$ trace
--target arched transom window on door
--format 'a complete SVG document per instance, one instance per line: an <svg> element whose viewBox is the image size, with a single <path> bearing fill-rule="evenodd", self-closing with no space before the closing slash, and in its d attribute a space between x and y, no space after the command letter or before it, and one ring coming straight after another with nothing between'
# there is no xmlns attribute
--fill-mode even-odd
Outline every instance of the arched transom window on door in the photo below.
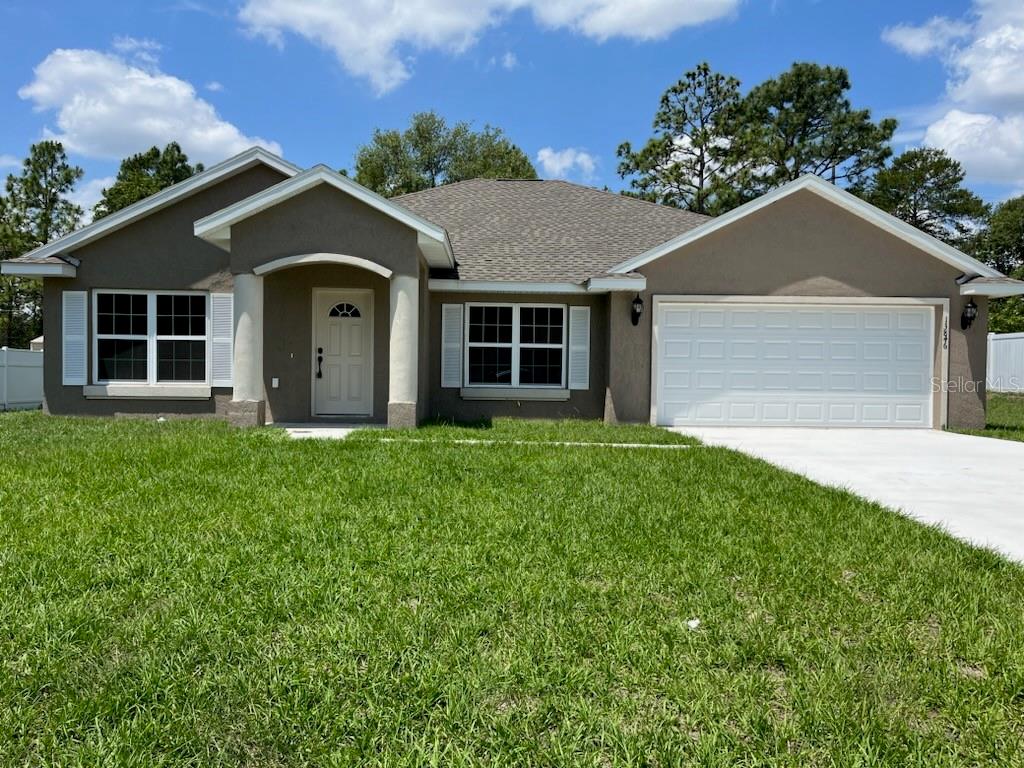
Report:
<svg viewBox="0 0 1024 768"><path fill-rule="evenodd" d="M329 311L329 317L336 318L360 318L361 314L358 308L354 305L346 302L335 304Z"/></svg>

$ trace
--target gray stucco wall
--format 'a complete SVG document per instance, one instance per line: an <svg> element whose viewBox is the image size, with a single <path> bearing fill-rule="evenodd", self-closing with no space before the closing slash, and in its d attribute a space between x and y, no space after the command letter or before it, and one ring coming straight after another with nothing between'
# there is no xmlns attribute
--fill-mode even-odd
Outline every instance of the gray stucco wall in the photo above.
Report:
<svg viewBox="0 0 1024 768"><path fill-rule="evenodd" d="M419 272L419 257L416 232L377 210L326 184L322 184L234 225L232 232L231 273L236 274L252 271L254 267L282 257L324 252L364 258L386 267L398 274L416 276Z"/></svg>
<svg viewBox="0 0 1024 768"><path fill-rule="evenodd" d="M288 422L313 420L311 405L313 358L312 323L312 297L314 288L373 289L373 422L385 422L387 417L389 356L389 284L386 279L369 271L352 267L328 265L311 265L286 269L267 275L264 284L264 375L267 400L267 416L269 421ZM273 377L279 378L279 389L271 388Z"/></svg>
<svg viewBox="0 0 1024 768"><path fill-rule="evenodd" d="M433 293L430 298L429 339L429 356L428 363L430 391L428 418L461 421L475 421L495 417L511 416L529 418L601 418L603 414L605 393L607 385L607 295L550 295L442 293ZM533 303L548 303L591 307L590 374L590 389L571 391L569 401L559 402L503 401L480 401L462 400L459 389L440 387L441 331L441 306L446 303L464 303L468 302Z"/></svg>
<svg viewBox="0 0 1024 768"><path fill-rule="evenodd" d="M653 295L659 294L710 295L949 298L950 304L949 379L953 383L965 381L980 383L976 391L951 391L948 400L949 426L978 427L985 423L984 385L986 358L987 301L978 298L979 316L970 331L960 331L959 319L967 297L961 297L955 279L961 272L811 193L799 192L740 221L637 270L647 277L644 314L638 327L631 326L628 307L633 295L613 294L609 314L610 364L607 420L647 422L650 416Z"/></svg>
<svg viewBox="0 0 1024 768"><path fill-rule="evenodd" d="M194 237L193 222L285 179L282 174L266 166L258 165L147 216L71 253L82 260L74 279L50 278L44 280L43 319L44 333L49 333L54 342L46 345L44 353L44 393L46 410L56 414L110 415L119 414L165 414L212 415L221 413L230 397L230 389L213 389L214 399L202 401L122 400L87 400L79 386L62 386L61 297L62 291L116 288L231 291L232 283L228 253ZM93 381L91 345L87 380ZM90 346L92 338L90 302Z"/></svg>

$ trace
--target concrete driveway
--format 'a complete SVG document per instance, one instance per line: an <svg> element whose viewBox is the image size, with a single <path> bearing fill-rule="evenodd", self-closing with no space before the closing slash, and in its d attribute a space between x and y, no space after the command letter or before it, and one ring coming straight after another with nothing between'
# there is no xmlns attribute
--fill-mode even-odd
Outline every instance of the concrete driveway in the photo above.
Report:
<svg viewBox="0 0 1024 768"><path fill-rule="evenodd" d="M808 477L822 484L841 487L930 524L939 524L951 534L966 541L992 548L1024 563L1024 443L961 435L934 430L862 429L714 428L679 428L674 431L692 435L706 443L735 449Z"/></svg>

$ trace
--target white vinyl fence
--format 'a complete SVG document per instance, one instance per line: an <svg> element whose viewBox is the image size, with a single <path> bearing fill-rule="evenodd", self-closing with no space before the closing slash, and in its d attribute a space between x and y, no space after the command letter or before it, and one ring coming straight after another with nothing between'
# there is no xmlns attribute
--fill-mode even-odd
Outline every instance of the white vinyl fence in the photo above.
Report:
<svg viewBox="0 0 1024 768"><path fill-rule="evenodd" d="M0 347L0 410L34 409L42 406L43 396L43 351L18 350Z"/></svg>
<svg viewBox="0 0 1024 768"><path fill-rule="evenodd" d="M988 339L986 387L988 391L1001 392L1024 392L1024 333L995 334L989 333Z"/></svg>

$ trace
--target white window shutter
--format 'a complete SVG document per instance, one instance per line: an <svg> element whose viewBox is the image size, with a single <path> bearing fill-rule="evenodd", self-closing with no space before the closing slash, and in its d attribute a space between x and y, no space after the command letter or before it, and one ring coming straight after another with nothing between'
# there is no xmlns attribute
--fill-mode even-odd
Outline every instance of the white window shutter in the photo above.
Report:
<svg viewBox="0 0 1024 768"><path fill-rule="evenodd" d="M62 295L62 360L63 368L62 381L64 385L87 385L87 378L88 321L87 316L87 291L64 291Z"/></svg>
<svg viewBox="0 0 1024 768"><path fill-rule="evenodd" d="M569 312L568 386L570 390L584 390L589 389L590 383L589 375L590 369L590 307L582 306L571 306Z"/></svg>
<svg viewBox="0 0 1024 768"><path fill-rule="evenodd" d="M462 386L463 338L463 314L464 310L462 304L442 304L441 356L441 386L445 388L457 388Z"/></svg>
<svg viewBox="0 0 1024 768"><path fill-rule="evenodd" d="M211 309L211 385L215 387L233 387L233 293L212 293L210 297Z"/></svg>

